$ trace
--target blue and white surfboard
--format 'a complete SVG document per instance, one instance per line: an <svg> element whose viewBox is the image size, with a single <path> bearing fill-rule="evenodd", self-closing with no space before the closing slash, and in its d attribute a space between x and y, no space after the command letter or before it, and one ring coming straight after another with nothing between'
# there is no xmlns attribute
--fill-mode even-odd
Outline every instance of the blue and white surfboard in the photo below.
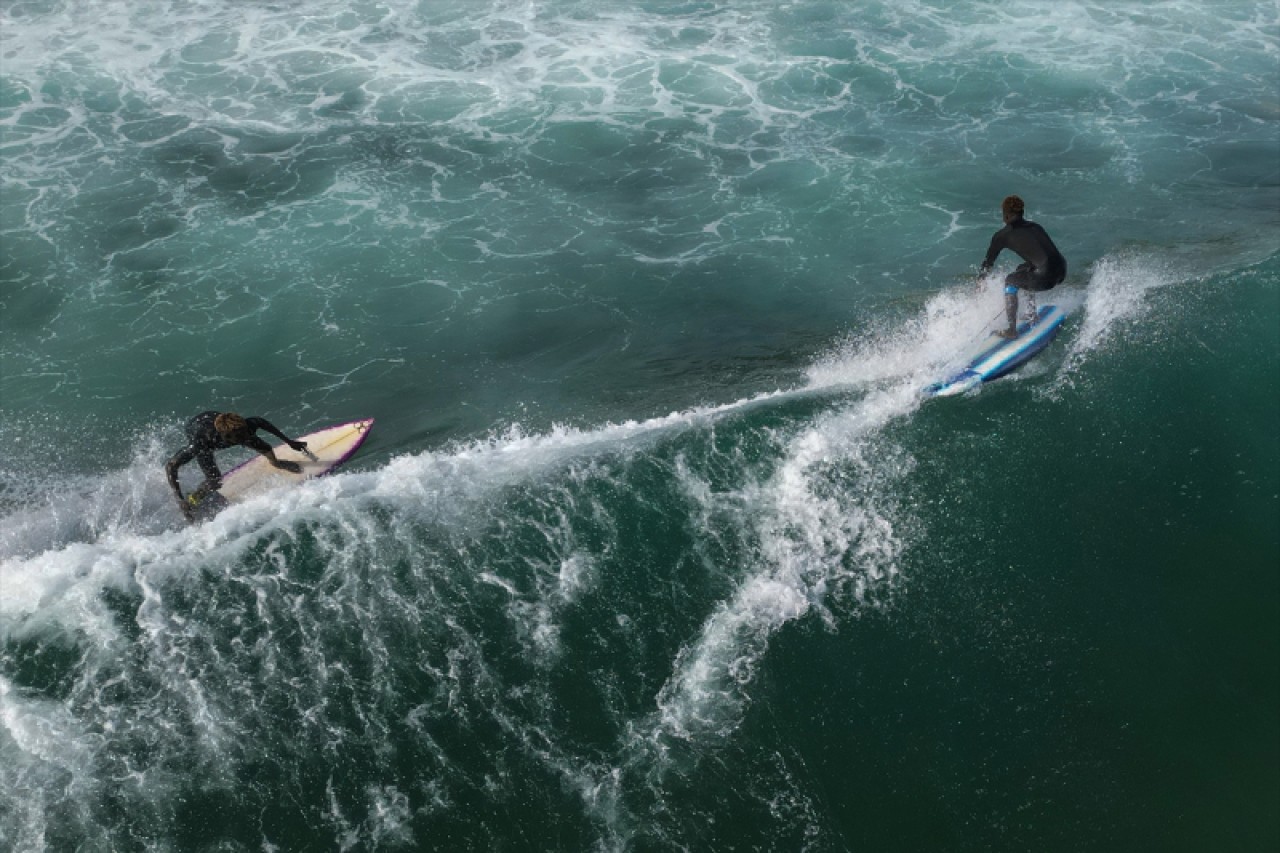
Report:
<svg viewBox="0 0 1280 853"><path fill-rule="evenodd" d="M1003 376L1023 365L1046 347L1058 333L1066 316L1062 308L1056 305L1040 306L1035 322L1022 322L1017 328L1018 337L1005 340L994 335L983 342L976 352L965 362L965 366L945 379L927 386L923 393L932 396L952 396L972 389L980 384Z"/></svg>

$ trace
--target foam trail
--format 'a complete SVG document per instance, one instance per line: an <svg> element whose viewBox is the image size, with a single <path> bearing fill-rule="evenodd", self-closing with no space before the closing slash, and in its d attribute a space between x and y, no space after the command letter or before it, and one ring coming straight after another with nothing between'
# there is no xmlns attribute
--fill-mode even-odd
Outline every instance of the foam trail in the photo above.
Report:
<svg viewBox="0 0 1280 853"><path fill-rule="evenodd" d="M864 601L874 588L897 573L896 559L903 546L897 530L891 493L880 490L911 465L891 448L876 446L885 425L914 411L921 401L915 378L870 394L849 409L824 416L791 441L788 456L772 479L752 495L761 564L705 622L697 640L679 653L672 676L659 695L656 729L650 737L665 733L686 739L728 735L736 726L747 697L746 690L772 636L781 626L817 608L828 620L827 597L837 587L848 587L855 600ZM871 486L849 489L831 487L853 478Z"/></svg>
<svg viewBox="0 0 1280 853"><path fill-rule="evenodd" d="M898 573L897 559L904 546L891 484L911 468L911 460L885 436L885 426L912 413L923 401L919 390L929 375L972 335L986 333L991 299L970 290L954 289L935 295L921 315L892 328L848 341L809 369L807 390L871 387L868 393L852 404L822 416L790 440L785 458L770 479L741 496L760 560L734 593L706 620L697 639L681 651L658 698L658 712L641 743L660 748L664 735L689 740L729 734L737 725L748 697L747 688L774 632L815 609L830 621L827 603L832 590L845 590L858 602L873 600L876 590Z"/></svg>
<svg viewBox="0 0 1280 853"><path fill-rule="evenodd" d="M833 589L847 589L856 602L867 602L898 573L898 558L905 546L901 527L909 521L894 503L894 483L913 467L911 458L893 444L885 428L892 422L908 416L923 402L919 389L973 339L988 333L1004 314L995 276L980 289L952 288L934 296L919 315L880 332L846 342L808 370L809 390L868 387L868 393L847 407L822 416L790 440L784 460L770 480L742 499L755 507L751 516L760 562L732 596L707 619L697 640L682 650L658 698L659 710L645 740L656 744L664 734L687 740L728 734L736 727L748 698L747 688L773 634L782 626L815 610L831 622L827 602ZM1077 294L1063 290L1058 301L1072 308L1080 301Z"/></svg>
<svg viewBox="0 0 1280 853"><path fill-rule="evenodd" d="M337 511L357 513L371 500L409 512L459 520L474 502L497 488L536 477L582 455L636 450L641 443L672 430L701 424L784 397L788 392L774 391L725 404L699 407L650 419L609 424L590 431L561 426L543 434L529 435L515 425L504 433L447 450L400 456L377 471L341 473L238 503L206 524L184 529L163 528L171 510L163 496L164 484L144 457L124 472L107 474L98 490L81 489L82 497L50 494L46 508L13 512L0 522L0 542L5 542L6 559L0 562L0 584L7 593L0 602L0 632L31 631L51 621L79 627L104 587L132 588L136 572L164 575L184 572L214 556L232 563L239 553L279 528ZM135 496L121 524L85 525L76 514L96 508L104 513L125 494ZM578 565L565 566L565 591L570 596ZM100 614L89 621L110 631L111 619ZM90 541L67 541L79 535Z"/></svg>

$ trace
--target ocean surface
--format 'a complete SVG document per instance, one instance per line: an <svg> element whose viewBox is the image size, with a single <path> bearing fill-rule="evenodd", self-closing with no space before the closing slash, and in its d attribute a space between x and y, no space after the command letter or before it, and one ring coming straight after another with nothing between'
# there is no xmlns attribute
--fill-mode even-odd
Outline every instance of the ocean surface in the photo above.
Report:
<svg viewBox="0 0 1280 853"><path fill-rule="evenodd" d="M0 850L32 851L1273 851L1280 848L1280 7L1276 2L663 0L254 0L0 0ZM339 474L237 505L200 527L182 524L161 471L188 417L209 408L267 417L291 435L373 416L371 439ZM1069 259L1069 280L1042 299L1070 309L1062 335L1024 370L963 397L929 401L919 394L1001 314L1000 276L973 281L1007 194L1020 194Z"/></svg>

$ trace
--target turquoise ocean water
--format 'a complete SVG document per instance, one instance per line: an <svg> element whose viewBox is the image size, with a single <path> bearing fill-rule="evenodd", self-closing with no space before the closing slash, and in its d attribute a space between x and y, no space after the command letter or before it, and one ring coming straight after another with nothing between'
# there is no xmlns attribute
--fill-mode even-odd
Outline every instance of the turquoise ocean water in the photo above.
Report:
<svg viewBox="0 0 1280 853"><path fill-rule="evenodd" d="M1280 14L1275 2L476 0L274 2L3 0L0 16L0 849L28 851L846 851L1269 851L1280 847ZM160 471L190 415L212 407L266 416L292 435L364 416L378 419L368 444L341 474L234 507L200 528L180 524ZM1009 193L1019 193L1069 258L1070 278L1049 296L1072 311L1061 337L1027 369L967 397L924 402L918 393L1000 310L998 283L969 284Z"/></svg>

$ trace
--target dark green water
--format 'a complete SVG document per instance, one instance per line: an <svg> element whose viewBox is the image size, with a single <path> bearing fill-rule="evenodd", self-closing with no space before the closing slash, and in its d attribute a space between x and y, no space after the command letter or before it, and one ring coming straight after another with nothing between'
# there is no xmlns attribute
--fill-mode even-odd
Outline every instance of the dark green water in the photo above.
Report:
<svg viewBox="0 0 1280 853"><path fill-rule="evenodd" d="M1280 19L1266 3L580 3L0 4L0 848L19 850L796 850L1271 851L1280 845L1280 187ZM378 419L368 444L341 474L237 506L197 529L179 524L160 471L189 415L210 407L265 415L293 434L364 416ZM968 287L1008 192L1020 193L1069 258L1071 277L1048 297L1071 311L1060 338L1023 371L964 397L926 402L919 394L998 312L998 283Z"/></svg>

